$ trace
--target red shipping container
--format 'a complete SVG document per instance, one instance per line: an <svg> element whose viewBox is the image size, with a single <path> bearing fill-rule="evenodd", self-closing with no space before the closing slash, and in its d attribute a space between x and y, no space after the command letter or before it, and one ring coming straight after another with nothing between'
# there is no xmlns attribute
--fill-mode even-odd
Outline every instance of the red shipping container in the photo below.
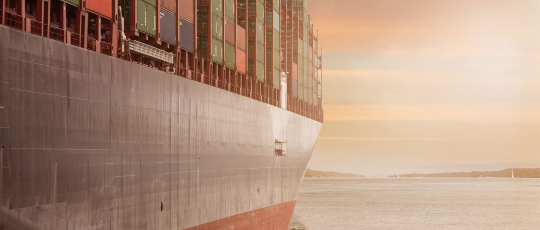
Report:
<svg viewBox="0 0 540 230"><path fill-rule="evenodd" d="M87 9L93 12L100 14L100 15L109 18L107 19L112 19L112 10L113 4L112 0L91 0L87 1Z"/></svg>
<svg viewBox="0 0 540 230"><path fill-rule="evenodd" d="M298 81L298 66L297 64L293 62L292 67L292 75L294 80Z"/></svg>
<svg viewBox="0 0 540 230"><path fill-rule="evenodd" d="M179 9L178 16L185 19L190 22L194 24L194 20L195 0L180 0L179 3Z"/></svg>
<svg viewBox="0 0 540 230"><path fill-rule="evenodd" d="M226 42L231 43L229 44L235 45L235 30L236 24L228 19L226 17L225 22L225 38Z"/></svg>
<svg viewBox="0 0 540 230"><path fill-rule="evenodd" d="M161 0L161 6L176 15L177 10L176 5L177 0Z"/></svg>
<svg viewBox="0 0 540 230"><path fill-rule="evenodd" d="M245 52L244 52L239 49L237 49L236 58L237 71L245 74L246 72L246 61Z"/></svg>
<svg viewBox="0 0 540 230"><path fill-rule="evenodd" d="M242 50L245 51L246 51L246 34L245 29L239 26L237 26L237 38L236 36L237 42L237 47Z"/></svg>

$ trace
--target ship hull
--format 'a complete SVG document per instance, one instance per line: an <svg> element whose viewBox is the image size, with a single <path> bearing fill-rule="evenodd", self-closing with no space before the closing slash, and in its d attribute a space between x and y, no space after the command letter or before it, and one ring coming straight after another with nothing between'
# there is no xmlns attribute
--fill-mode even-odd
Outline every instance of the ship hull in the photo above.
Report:
<svg viewBox="0 0 540 230"><path fill-rule="evenodd" d="M321 123L276 107L210 86L129 62L5 27L0 25L0 143L3 147L1 153L0 228L9 229L234 229L288 229L303 176L322 125ZM274 146L276 140L287 142L287 156L276 156Z"/></svg>

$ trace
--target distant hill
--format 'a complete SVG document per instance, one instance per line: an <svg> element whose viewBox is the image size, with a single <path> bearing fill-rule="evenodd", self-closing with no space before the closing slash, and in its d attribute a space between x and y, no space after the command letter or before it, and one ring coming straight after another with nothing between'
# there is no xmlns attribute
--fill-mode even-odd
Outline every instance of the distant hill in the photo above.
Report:
<svg viewBox="0 0 540 230"><path fill-rule="evenodd" d="M305 175L305 177L319 177L319 175L322 177L364 177L366 176L354 174L348 173L342 173L326 171L322 171L307 169Z"/></svg>
<svg viewBox="0 0 540 230"><path fill-rule="evenodd" d="M522 178L540 178L540 168L513 168L497 171L483 171L461 172L438 173L428 174L423 174L419 173L411 174L400 174L399 177L480 177L480 175L483 177L511 177L513 169L514 173L514 177L517 178L521 177ZM397 177L397 175L392 175L388 177Z"/></svg>

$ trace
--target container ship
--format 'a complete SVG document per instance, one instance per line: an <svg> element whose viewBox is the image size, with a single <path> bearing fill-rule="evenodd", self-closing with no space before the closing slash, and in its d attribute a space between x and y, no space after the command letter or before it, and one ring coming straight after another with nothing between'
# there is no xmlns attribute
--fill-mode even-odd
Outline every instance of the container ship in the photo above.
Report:
<svg viewBox="0 0 540 230"><path fill-rule="evenodd" d="M318 37L307 9L307 0L0 0L0 229L41 229L54 230L105 229L109 230L229 229L288 229L304 174L323 123L322 86L322 53L317 46Z"/></svg>

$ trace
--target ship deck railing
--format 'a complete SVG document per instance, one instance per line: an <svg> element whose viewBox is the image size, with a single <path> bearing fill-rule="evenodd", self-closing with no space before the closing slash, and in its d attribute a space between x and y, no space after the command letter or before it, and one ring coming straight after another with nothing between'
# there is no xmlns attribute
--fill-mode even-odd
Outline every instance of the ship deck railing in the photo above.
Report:
<svg viewBox="0 0 540 230"><path fill-rule="evenodd" d="M59 41L64 42L64 30L62 29L51 25L50 28L50 38Z"/></svg>
<svg viewBox="0 0 540 230"><path fill-rule="evenodd" d="M80 47L84 47L83 37L79 34L72 32L71 32L70 36L71 38L71 42L70 40L71 45L77 46Z"/></svg>
<svg viewBox="0 0 540 230"><path fill-rule="evenodd" d="M112 44L110 43L104 42L106 41L101 41L100 44L100 51L102 54L111 55L112 55Z"/></svg>
<svg viewBox="0 0 540 230"><path fill-rule="evenodd" d="M42 34L42 23L33 19L30 19L30 26L31 26L30 30L32 34L35 34L41 36Z"/></svg>
<svg viewBox="0 0 540 230"><path fill-rule="evenodd" d="M5 13L6 21L6 25L13 28L21 30L23 29L23 18L22 16L15 13L14 12L6 11Z"/></svg>
<svg viewBox="0 0 540 230"><path fill-rule="evenodd" d="M97 51L97 40L93 38L89 37L88 37L87 41L88 39L87 49L93 51Z"/></svg>

